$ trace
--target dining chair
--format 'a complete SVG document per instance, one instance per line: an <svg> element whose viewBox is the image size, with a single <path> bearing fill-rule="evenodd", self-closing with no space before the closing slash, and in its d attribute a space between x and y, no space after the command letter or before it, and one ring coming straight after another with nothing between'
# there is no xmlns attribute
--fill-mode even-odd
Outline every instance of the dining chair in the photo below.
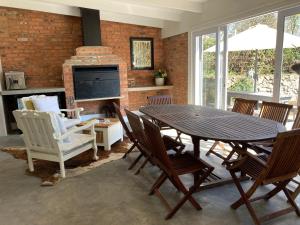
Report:
<svg viewBox="0 0 300 225"><path fill-rule="evenodd" d="M293 211L300 217L300 213L299 209L286 186L298 173L300 166L300 156L299 152L300 140L300 129L295 130L289 131L278 134L271 153L267 160L263 157L253 155L247 151L243 151L237 152L240 154L240 158L231 162L226 161L227 167L241 196L241 198L232 204L231 208L236 209L245 204L255 224L259 225L263 222ZM281 191L283 191L288 200L292 207L290 207L258 218L251 204L251 202L261 199L268 200ZM236 174L238 172L246 174L251 177L254 181L253 185L249 188L247 192L244 191ZM250 199L259 186L272 184L276 187L270 191L266 195Z"/></svg>
<svg viewBox="0 0 300 225"><path fill-rule="evenodd" d="M147 96L147 104L150 105L157 105L168 104L172 104L173 102L172 96L168 95L157 95L153 96Z"/></svg>
<svg viewBox="0 0 300 225"><path fill-rule="evenodd" d="M126 114L133 133L137 140L137 144L139 147L141 154L137 157L137 161L139 161L143 155L145 159L138 169L135 174L139 174L139 173L149 161L153 164L155 164L152 159L153 157L152 153L149 150L147 146L144 130L143 125L139 116L136 114L126 109L125 110ZM186 146L181 143L176 141L170 137L164 134L163 139L164 145L167 151L171 151L177 153L175 154L180 154L185 147Z"/></svg>
<svg viewBox="0 0 300 225"><path fill-rule="evenodd" d="M128 154L129 154L137 147L139 150L138 142L136 138L134 136L133 132L130 131L125 122L123 117L119 106L114 102L113 101L113 105L115 109L115 111L121 123L126 135L133 144L132 145L129 149L124 155L123 158L126 158ZM133 168L139 160L139 158L137 158L130 166L128 169L130 169L129 170ZM140 157L141 159L141 156Z"/></svg>
<svg viewBox="0 0 300 225"><path fill-rule="evenodd" d="M240 113L242 114L249 115L253 115L255 107L256 107L258 102L255 100L251 100L239 98L236 98L233 105L232 112ZM210 156L208 155L213 154L224 160L226 160L227 157L222 156L221 154L213 150L218 146L218 145L222 147L224 151L224 148L219 141L215 141L211 148L209 150L206 154L206 156Z"/></svg>
<svg viewBox="0 0 300 225"><path fill-rule="evenodd" d="M173 100L172 96L168 95L157 95L153 96L147 96L147 105L164 105L173 104ZM173 129L166 124L159 121L153 120L153 122L154 122L159 126L161 130L166 130ZM181 142L182 142L181 137L180 138L181 132L177 130L176 129L177 135L175 139L177 142L177 140Z"/></svg>
<svg viewBox="0 0 300 225"><path fill-rule="evenodd" d="M142 120L143 120L146 138L146 142L149 150L153 153L154 160L158 166L162 170L161 174L152 187L149 194L151 195L156 194L161 200L165 204L169 211L165 219L170 219L181 207L187 200L198 210L202 209L198 202L194 198L192 195L212 172L214 168L202 160L194 158L193 156L187 153L178 154L171 156L168 155L162 138L160 133L160 129L158 126L142 116ZM176 207L171 207L168 202L160 192L159 189L161 186L167 179L174 185L176 189L184 194L183 198L174 206ZM186 188L182 182L179 176L186 174L197 174L198 178L196 182L190 188Z"/></svg>
<svg viewBox="0 0 300 225"><path fill-rule="evenodd" d="M272 120L282 124L285 125L288 119L289 114L291 110L293 107L292 105L273 102L269 102L263 101L259 115L260 118ZM257 152L258 153L266 153L266 151L270 151L270 147L272 147L273 143L274 140L269 140L267 141L254 142L248 143L246 144L244 149L251 149ZM227 157L224 162L230 160L235 152L233 149Z"/></svg>
<svg viewBox="0 0 300 225"><path fill-rule="evenodd" d="M288 118L290 112L293 107L292 105L280 103L273 102L269 102L263 101L259 115L260 119L261 118L267 119L275 121L284 125L286 125Z"/></svg>

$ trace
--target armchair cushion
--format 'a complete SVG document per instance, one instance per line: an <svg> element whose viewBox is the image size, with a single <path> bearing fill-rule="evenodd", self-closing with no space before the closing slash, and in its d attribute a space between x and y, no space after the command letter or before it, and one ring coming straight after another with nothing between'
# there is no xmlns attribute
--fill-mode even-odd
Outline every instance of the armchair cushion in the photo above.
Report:
<svg viewBox="0 0 300 225"><path fill-rule="evenodd" d="M80 134L74 133L69 136L70 140L73 140L69 142L63 142L58 144L60 149L62 150L64 155L66 155L72 152L77 150L77 148L82 146L86 144L87 143L91 142L94 138L94 137L88 134Z"/></svg>
<svg viewBox="0 0 300 225"><path fill-rule="evenodd" d="M60 113L60 111L58 101L58 97L56 96L46 96L42 98L32 98L32 102L34 106L35 110L43 112L54 112L58 114Z"/></svg>

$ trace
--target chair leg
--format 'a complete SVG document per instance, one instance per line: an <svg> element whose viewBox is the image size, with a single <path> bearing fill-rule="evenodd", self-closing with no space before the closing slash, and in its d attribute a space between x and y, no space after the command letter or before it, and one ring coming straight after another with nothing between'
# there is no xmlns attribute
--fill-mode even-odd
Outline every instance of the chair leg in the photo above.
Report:
<svg viewBox="0 0 300 225"><path fill-rule="evenodd" d="M138 175L140 172L150 160L150 156L147 156L142 164L135 173L135 175Z"/></svg>
<svg viewBox="0 0 300 225"><path fill-rule="evenodd" d="M66 177L65 170L64 161L60 161L59 163L60 165L60 169L61 177L64 178Z"/></svg>
<svg viewBox="0 0 300 225"><path fill-rule="evenodd" d="M206 154L206 156L209 156L217 146L219 143L220 142L216 141L214 143Z"/></svg>
<svg viewBox="0 0 300 225"><path fill-rule="evenodd" d="M32 172L34 172L34 166L32 158L30 153L28 153L30 151L27 151L27 156L28 160L29 171Z"/></svg>
<svg viewBox="0 0 300 225"><path fill-rule="evenodd" d="M123 159L127 157L127 155L133 151L136 146L136 145L135 141L132 146L130 148L124 155L122 158L123 158Z"/></svg>
<svg viewBox="0 0 300 225"><path fill-rule="evenodd" d="M299 185L292 194L293 195L291 195L293 199L296 199L300 192L300 185Z"/></svg>
<svg viewBox="0 0 300 225"><path fill-rule="evenodd" d="M268 200L274 196L283 189L284 185L283 187L282 183L279 184L272 190L265 195L264 199L267 200Z"/></svg>
<svg viewBox="0 0 300 225"><path fill-rule="evenodd" d="M157 189L164 183L167 178L167 176L163 171L162 173L156 181L151 188L150 193L149 191L149 195L153 195L154 194L156 189Z"/></svg>
<svg viewBox="0 0 300 225"><path fill-rule="evenodd" d="M170 179L173 184L184 194L184 196L177 204L167 215L165 218L167 220L173 217L174 215L187 200L189 200L194 207L198 210L200 210L202 209L198 202L194 199L192 195L195 190L194 189L194 188L189 190L189 192L179 179ZM199 183L200 185L200 182Z"/></svg>
<svg viewBox="0 0 300 225"><path fill-rule="evenodd" d="M259 225L261 224L257 216L256 215L254 210L250 203L249 199L253 193L254 193L258 186L256 183L251 187L247 193L245 193L237 177L234 172L230 171L231 175L233 178L235 185L236 183L237 188L241 195L241 199L231 205L231 208L235 209L239 207L240 205L244 203L246 206L255 224L255 225Z"/></svg>
<svg viewBox="0 0 300 225"><path fill-rule="evenodd" d="M99 158L97 154L98 148L96 142L93 144L94 155L93 153L93 160L97 161Z"/></svg>
<svg viewBox="0 0 300 225"><path fill-rule="evenodd" d="M283 187L283 190L289 202L295 210L295 211L298 217L299 216L300 218L300 212L298 207L294 200L287 189L285 188L287 187Z"/></svg>
<svg viewBox="0 0 300 225"><path fill-rule="evenodd" d="M138 162L142 157L143 155L143 153L140 153L140 154L133 162L129 167L128 170L131 170Z"/></svg>
<svg viewBox="0 0 300 225"><path fill-rule="evenodd" d="M177 138L176 136L175 141L179 141L181 144L182 142L181 136L180 138L181 132L177 130L176 129L177 134Z"/></svg>

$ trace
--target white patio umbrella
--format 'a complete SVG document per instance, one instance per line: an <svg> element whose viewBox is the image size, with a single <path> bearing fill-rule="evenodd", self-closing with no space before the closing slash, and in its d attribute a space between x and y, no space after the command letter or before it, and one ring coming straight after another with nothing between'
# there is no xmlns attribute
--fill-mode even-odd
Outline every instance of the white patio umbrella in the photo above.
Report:
<svg viewBox="0 0 300 225"><path fill-rule="evenodd" d="M247 30L237 34L228 39L228 51L239 51L254 50L256 51L255 62L255 84L254 91L256 91L257 71L258 67L257 63L258 59L258 50L273 49L276 47L277 30L263 24L259 24L253 27L252 27ZM284 41L283 48L293 48L300 47L300 37L288 33L284 33ZM216 52L216 46L213 46L203 51L206 52ZM221 52L223 49L223 44L221 41Z"/></svg>

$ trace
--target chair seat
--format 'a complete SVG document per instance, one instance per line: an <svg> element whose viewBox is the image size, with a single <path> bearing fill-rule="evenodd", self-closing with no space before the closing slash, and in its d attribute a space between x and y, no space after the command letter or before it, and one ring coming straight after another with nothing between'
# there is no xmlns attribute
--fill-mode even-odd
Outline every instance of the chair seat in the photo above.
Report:
<svg viewBox="0 0 300 225"><path fill-rule="evenodd" d="M63 122L66 128L67 129L71 128L77 125L81 122L80 119L75 119L63 118Z"/></svg>
<svg viewBox="0 0 300 225"><path fill-rule="evenodd" d="M79 148L88 143L93 141L94 139L91 135L87 134L73 134L69 136L69 140L68 142L58 143L59 147L65 156L71 152L75 151Z"/></svg>
<svg viewBox="0 0 300 225"><path fill-rule="evenodd" d="M197 172L205 169L206 167L207 169L206 162L205 164L202 160L194 158L193 156L188 153L183 153L185 154L182 154L170 156L170 158L173 168L174 168L177 175L181 175L189 173Z"/></svg>

